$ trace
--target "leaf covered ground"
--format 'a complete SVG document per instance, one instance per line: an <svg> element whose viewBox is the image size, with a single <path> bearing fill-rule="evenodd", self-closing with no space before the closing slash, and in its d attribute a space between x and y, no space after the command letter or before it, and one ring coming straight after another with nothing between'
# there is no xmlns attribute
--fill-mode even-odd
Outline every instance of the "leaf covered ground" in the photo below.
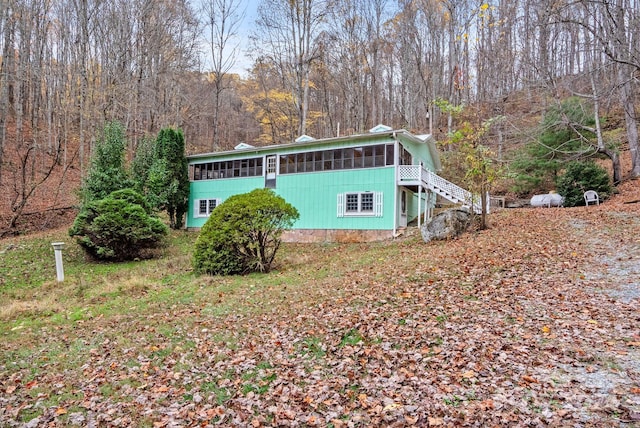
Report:
<svg viewBox="0 0 640 428"><path fill-rule="evenodd" d="M239 278L193 277L188 272L188 258L164 261L162 279L141 270L138 277L111 286L114 307L97 312L96 305L109 305L110 293L89 297L91 284L76 284L84 290L83 310L66 311L60 301L54 314L28 316L19 311L5 315L0 346L0 426L335 426L552 426L585 427L640 426L640 203L624 203L640 199L637 182L629 182L621 193L599 207L503 210L490 215L490 230L467 234L456 240L425 244L416 236L385 243L351 245L286 245L276 272ZM42 294L56 287L44 284ZM39 299L37 290L28 298ZM114 280L124 280L111 271Z"/></svg>

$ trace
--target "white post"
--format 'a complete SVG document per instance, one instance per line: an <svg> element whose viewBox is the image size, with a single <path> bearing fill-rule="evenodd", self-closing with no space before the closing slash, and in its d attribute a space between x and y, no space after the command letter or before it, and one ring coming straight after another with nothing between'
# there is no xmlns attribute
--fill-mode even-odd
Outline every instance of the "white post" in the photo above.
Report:
<svg viewBox="0 0 640 428"><path fill-rule="evenodd" d="M56 242L51 244L54 248L56 267L57 281L60 282L64 281L64 273L62 255L62 250L64 246L64 242Z"/></svg>
<svg viewBox="0 0 640 428"><path fill-rule="evenodd" d="M421 222L421 198L422 186L420 185L418 185L418 230L420 230Z"/></svg>

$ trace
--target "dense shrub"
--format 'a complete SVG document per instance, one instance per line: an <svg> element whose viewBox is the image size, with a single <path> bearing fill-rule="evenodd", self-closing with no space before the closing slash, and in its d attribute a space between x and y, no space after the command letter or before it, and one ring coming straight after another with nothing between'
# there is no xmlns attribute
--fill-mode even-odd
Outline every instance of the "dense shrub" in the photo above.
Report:
<svg viewBox="0 0 640 428"><path fill-rule="evenodd" d="M134 183L129 179L125 161L126 140L124 127L118 122L111 122L106 124L97 140L88 173L82 184L80 192L83 203L99 200L104 198L114 191L131 187Z"/></svg>
<svg viewBox="0 0 640 428"><path fill-rule="evenodd" d="M250 272L266 272L270 270L277 251L280 245L282 232L292 226L299 217L299 211L269 189L257 189L249 193L233 196L214 209L201 231L196 243L193 262L196 272L214 275L242 274Z"/></svg>
<svg viewBox="0 0 640 428"><path fill-rule="evenodd" d="M170 227L176 229L182 227L183 219L188 207L189 189L188 164L185 154L185 145L182 131L170 128L160 130L156 141L154 159L148 178L149 194L155 201L157 208L165 209L169 215Z"/></svg>
<svg viewBox="0 0 640 428"><path fill-rule="evenodd" d="M538 192L545 192L551 189L568 162L575 159L584 159L588 156L592 156L597 152L594 133L587 130L594 127L593 113L584 101L576 97L572 97L562 101L559 105L551 105L544 114L539 133L534 140L515 152L515 156L510 165L514 180L513 189L516 193L523 195Z"/></svg>
<svg viewBox="0 0 640 428"><path fill-rule="evenodd" d="M103 199L86 203L76 218L69 232L70 236L74 236L87 253L97 259L116 261L130 260L146 257L148 250L161 246L164 238L168 232L167 226L154 216L152 209L143 196L131 189L125 189L113 192Z"/></svg>
<svg viewBox="0 0 640 428"><path fill-rule="evenodd" d="M568 164L563 174L558 177L556 185L558 193L564 197L564 206L569 207L585 205L583 195L586 190L593 190L597 192L601 200L606 198L611 194L612 189L608 172L602 167L591 161L582 162L576 161Z"/></svg>

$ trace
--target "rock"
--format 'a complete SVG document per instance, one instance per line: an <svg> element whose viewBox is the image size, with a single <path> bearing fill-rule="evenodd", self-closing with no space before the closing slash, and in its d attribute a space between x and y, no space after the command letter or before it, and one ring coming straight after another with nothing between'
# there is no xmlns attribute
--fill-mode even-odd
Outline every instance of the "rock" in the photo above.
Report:
<svg viewBox="0 0 640 428"><path fill-rule="evenodd" d="M429 242L432 240L440 240L451 239L456 237L467 230L471 224L471 214L468 210L462 209L451 209L438 214L429 221L421 226L421 233L424 241Z"/></svg>

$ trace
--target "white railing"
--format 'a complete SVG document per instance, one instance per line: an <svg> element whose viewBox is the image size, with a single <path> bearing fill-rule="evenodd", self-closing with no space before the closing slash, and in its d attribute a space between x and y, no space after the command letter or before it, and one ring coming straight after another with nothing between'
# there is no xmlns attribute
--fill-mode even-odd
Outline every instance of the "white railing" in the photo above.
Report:
<svg viewBox="0 0 640 428"><path fill-rule="evenodd" d="M449 181L426 169L419 165L399 165L397 171L399 183L420 182L428 188L455 203L461 203L469 207L473 207L474 212L478 213L482 211L480 197Z"/></svg>
<svg viewBox="0 0 640 428"><path fill-rule="evenodd" d="M420 181L421 177L421 171L423 168L419 165L400 165L397 170L398 178L398 182L415 181Z"/></svg>
<svg viewBox="0 0 640 428"><path fill-rule="evenodd" d="M428 170L422 170L422 181L428 185L433 190L441 190L450 195L455 199L454 202L460 202L471 205L474 199L472 193Z"/></svg>

